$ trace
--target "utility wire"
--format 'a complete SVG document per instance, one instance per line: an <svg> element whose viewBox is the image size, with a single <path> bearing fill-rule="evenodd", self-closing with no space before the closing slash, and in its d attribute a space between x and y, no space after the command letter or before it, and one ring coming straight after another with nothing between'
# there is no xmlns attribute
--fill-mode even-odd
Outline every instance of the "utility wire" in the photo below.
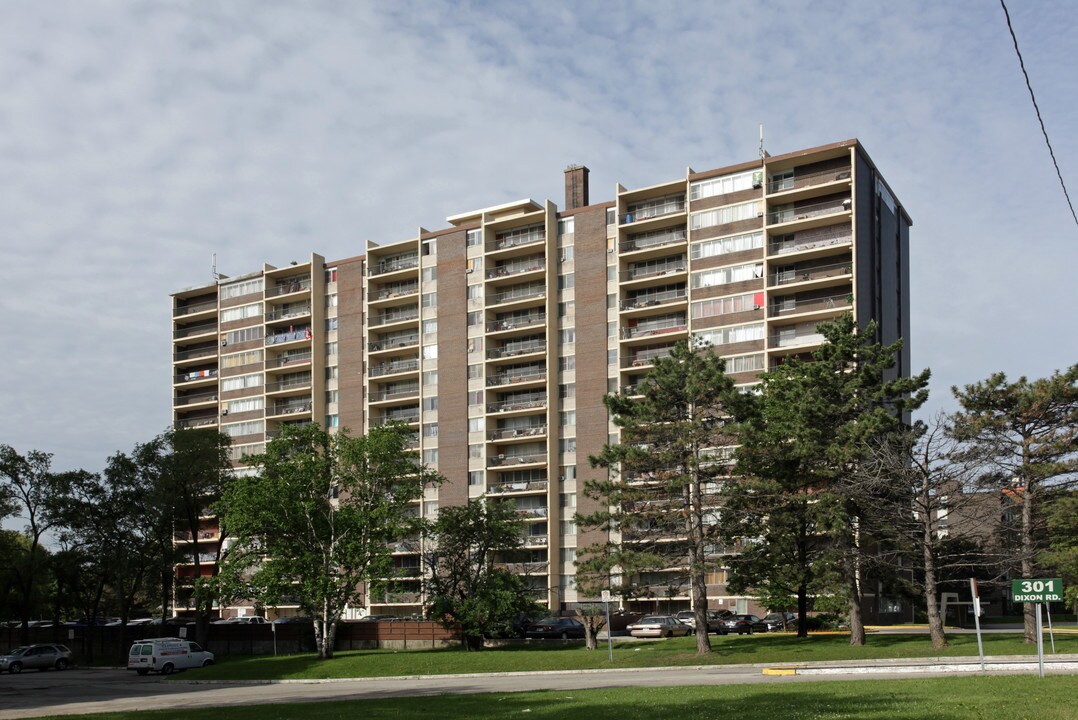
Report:
<svg viewBox="0 0 1078 720"><path fill-rule="evenodd" d="M1028 73L1025 68L1023 59L1018 46L1018 42L1012 25L1010 16L1004 0L1000 0L1006 19L1008 27L1026 84L1047 146L1068 205L1077 226L1078 224L1078 215L1071 200L1065 184L1045 127L1030 81Z"/></svg>

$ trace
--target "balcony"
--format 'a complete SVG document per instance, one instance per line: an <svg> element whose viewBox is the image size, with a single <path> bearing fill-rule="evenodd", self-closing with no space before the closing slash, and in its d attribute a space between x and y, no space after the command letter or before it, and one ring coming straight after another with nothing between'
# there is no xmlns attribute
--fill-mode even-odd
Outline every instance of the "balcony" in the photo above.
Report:
<svg viewBox="0 0 1078 720"><path fill-rule="evenodd" d="M546 547L548 544L548 535L529 535L524 538L524 543L525 547ZM546 592L546 590L536 592L541 592L544 597Z"/></svg>
<svg viewBox="0 0 1078 720"><path fill-rule="evenodd" d="M619 249L623 253L654 249L676 244L686 243L687 235L685 228L672 228L630 235L628 239L620 244Z"/></svg>
<svg viewBox="0 0 1078 720"><path fill-rule="evenodd" d="M794 206L786 206L771 210L767 214L767 225L775 225L810 220L849 212L852 206L850 198L840 198L823 202Z"/></svg>
<svg viewBox="0 0 1078 720"><path fill-rule="evenodd" d="M370 266L369 276L374 276L386 274L419 267L419 257L417 253L407 254L384 258L377 263Z"/></svg>
<svg viewBox="0 0 1078 720"><path fill-rule="evenodd" d="M850 246L852 242L852 236L850 228L844 225L837 225L801 231L795 233L782 235L772 238L768 245L768 254L772 256L797 253L812 256L833 254L835 248Z"/></svg>
<svg viewBox="0 0 1078 720"><path fill-rule="evenodd" d="M282 281L271 288L267 288L266 293L267 298L277 297L285 295L307 291L311 290L311 281L309 277L303 278L294 278Z"/></svg>
<svg viewBox="0 0 1078 720"><path fill-rule="evenodd" d="M500 401L487 404L487 413L498 413L546 408L546 393L535 393L508 398Z"/></svg>
<svg viewBox="0 0 1078 720"><path fill-rule="evenodd" d="M546 380L547 375L545 367L536 367L520 369L515 371L505 372L493 375L487 377L487 385L492 386L533 382Z"/></svg>
<svg viewBox="0 0 1078 720"><path fill-rule="evenodd" d="M505 316L488 323L486 327L487 332L498 332L530 327L537 325L545 324L546 320L546 316L545 312L539 312L526 314Z"/></svg>
<svg viewBox="0 0 1078 720"><path fill-rule="evenodd" d="M687 268L684 256L655 262L642 263L631 266L629 270L621 273L622 282L627 282L653 278L657 278L672 274L685 273Z"/></svg>
<svg viewBox="0 0 1078 720"><path fill-rule="evenodd" d="M521 260L507 261L487 270L486 277L489 280L495 280L507 278L526 273L537 272L545 270L545 258L541 255L536 255Z"/></svg>
<svg viewBox="0 0 1078 720"><path fill-rule="evenodd" d="M846 279L852 272L852 261L847 259L840 262L824 264L802 264L784 267L778 269L769 275L769 286L774 287L806 282L820 281L838 278Z"/></svg>
<svg viewBox="0 0 1078 720"><path fill-rule="evenodd" d="M778 332L768 337L768 346L772 349L781 349L817 345L823 343L825 339L823 335L817 331L815 322L780 328Z"/></svg>
<svg viewBox="0 0 1078 720"><path fill-rule="evenodd" d="M382 336L377 342L368 342L368 350L371 352L377 352L385 350L405 348L415 346L419 344L419 333L403 333L405 334L388 335Z"/></svg>
<svg viewBox="0 0 1078 720"><path fill-rule="evenodd" d="M405 360L398 360L371 366L368 373L370 377L378 377L386 375L409 372L416 372L419 368L419 363L418 359L409 359Z"/></svg>
<svg viewBox="0 0 1078 720"><path fill-rule="evenodd" d="M537 437L546 435L547 427L545 423L535 423L525 426L519 426L504 428L498 428L488 433L488 441L494 441L521 439Z"/></svg>
<svg viewBox="0 0 1078 720"><path fill-rule="evenodd" d="M545 297L546 291L545 285L541 283L532 284L513 287L503 291L494 293L488 297L489 305L495 305L528 300Z"/></svg>
<svg viewBox="0 0 1078 720"><path fill-rule="evenodd" d="M419 394L420 390L418 383L401 386L391 385L380 391L374 392L370 395L371 402L382 402L409 398Z"/></svg>
<svg viewBox="0 0 1078 720"><path fill-rule="evenodd" d="M173 403L174 407L181 407L198 404L213 402L218 401L218 395L216 391L213 392L195 393L175 397Z"/></svg>
<svg viewBox="0 0 1078 720"><path fill-rule="evenodd" d="M515 482L507 483L495 483L488 486L487 493L491 495L502 495L514 493L525 493L546 492L548 488L549 484L545 479L540 481Z"/></svg>
<svg viewBox="0 0 1078 720"><path fill-rule="evenodd" d="M217 345L215 343L209 346L185 350L174 353L174 362L188 361L203 358L212 357L216 357L218 353Z"/></svg>
<svg viewBox="0 0 1078 720"><path fill-rule="evenodd" d="M684 332L687 328L686 319L684 315L663 318L653 322L641 323L635 326L623 328L621 332L622 339L632 339L679 332Z"/></svg>
<svg viewBox="0 0 1078 720"><path fill-rule="evenodd" d="M199 381L203 381L216 379L218 375L218 371L215 367L211 369L194 370L174 376L174 383L191 383Z"/></svg>
<svg viewBox="0 0 1078 720"><path fill-rule="evenodd" d="M307 316L311 314L311 307L309 303L297 306L288 306L280 307L272 311L265 313L265 322L272 322L302 317Z"/></svg>
<svg viewBox="0 0 1078 720"><path fill-rule="evenodd" d="M493 243L488 243L486 248L488 252L508 249L538 243L545 241L545 228L540 225L498 233Z"/></svg>
<svg viewBox="0 0 1078 720"><path fill-rule="evenodd" d="M535 508L518 508L515 512L517 516L525 520L542 519L546 519L548 515L547 507L537 507Z"/></svg>
<svg viewBox="0 0 1078 720"><path fill-rule="evenodd" d="M312 352L308 350L306 351L283 354L267 362L267 366L271 368L279 368L290 367L308 363L312 360Z"/></svg>
<svg viewBox="0 0 1078 720"><path fill-rule="evenodd" d="M513 357L540 352L545 352L546 348L546 343L545 339L535 339L519 342L506 342L502 348L491 348L487 350L487 359L497 359Z"/></svg>
<svg viewBox="0 0 1078 720"><path fill-rule="evenodd" d="M387 311L371 317L369 323L372 327L414 320L417 320L419 316L418 308L414 305L395 312Z"/></svg>
<svg viewBox="0 0 1078 720"><path fill-rule="evenodd" d="M180 339L216 333L218 325L215 321L210 323L202 323L195 325L187 326L176 329L173 334L174 339Z"/></svg>
<svg viewBox="0 0 1078 720"><path fill-rule="evenodd" d="M813 187L839 181L849 181L851 177L851 170L849 165L845 165L826 170L802 174L784 175L777 178L773 177L768 183L768 193L771 194Z"/></svg>
<svg viewBox="0 0 1078 720"><path fill-rule="evenodd" d="M845 293L813 297L787 297L774 299L770 307L769 317L782 317L790 315L811 312L839 310L850 310L854 304L852 294Z"/></svg>
<svg viewBox="0 0 1078 720"><path fill-rule="evenodd" d="M419 282L410 282L408 283L391 283L376 290L371 293L371 300L376 301L386 300L409 296L418 293L419 289Z"/></svg>
<svg viewBox="0 0 1078 720"><path fill-rule="evenodd" d="M389 411L380 416L372 418L371 423L372 426L379 426L396 423L414 424L420 422L420 412L418 407L412 407Z"/></svg>
<svg viewBox="0 0 1078 720"><path fill-rule="evenodd" d="M538 464L545 463L547 459L546 452L538 453L514 455L499 454L488 458L488 467L494 468L499 467L505 469L515 469L515 466L526 464Z"/></svg>
<svg viewBox="0 0 1078 720"><path fill-rule="evenodd" d="M683 287L653 292L637 293L622 301L619 309L626 311L663 305L687 300L687 289Z"/></svg>
<svg viewBox="0 0 1078 720"><path fill-rule="evenodd" d="M177 318L200 313L212 311L216 311L218 306L216 300L212 300L188 305L178 306L174 308L173 317Z"/></svg>
<svg viewBox="0 0 1078 720"><path fill-rule="evenodd" d="M661 348L653 350L642 350L632 354L624 358L621 363L621 368L633 368L650 367L656 359L669 356L673 346L665 346Z"/></svg>
<svg viewBox="0 0 1078 720"><path fill-rule="evenodd" d="M304 413L310 413L312 410L312 402L308 399L297 402L282 402L274 403L267 414L269 416L292 415Z"/></svg>
<svg viewBox="0 0 1078 720"><path fill-rule="evenodd" d="M265 388L265 393L288 392L303 389L310 389L312 377L311 379L310 373L299 377L287 378L266 383Z"/></svg>
<svg viewBox="0 0 1078 720"><path fill-rule="evenodd" d="M265 336L265 345L269 346L282 344L299 341L310 341L313 337L310 327L306 327L296 330L292 330L285 332L277 333Z"/></svg>
<svg viewBox="0 0 1078 720"><path fill-rule="evenodd" d="M626 214L621 217L621 224L627 224L643 221L678 213L684 213L686 206L684 195L672 195L664 198L629 205Z"/></svg>
<svg viewBox="0 0 1078 720"><path fill-rule="evenodd" d="M173 424L174 428L179 429L189 429L214 426L218 425L218 416L215 414L211 416L176 420Z"/></svg>

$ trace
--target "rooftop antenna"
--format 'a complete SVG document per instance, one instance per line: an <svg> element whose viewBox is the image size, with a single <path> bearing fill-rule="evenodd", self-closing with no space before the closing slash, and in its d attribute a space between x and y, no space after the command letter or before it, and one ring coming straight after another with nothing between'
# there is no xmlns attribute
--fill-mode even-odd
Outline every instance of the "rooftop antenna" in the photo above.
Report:
<svg viewBox="0 0 1078 720"><path fill-rule="evenodd" d="M211 274L214 282L218 282L221 278L220 274L217 272L216 253L212 253L211 270Z"/></svg>
<svg viewBox="0 0 1078 720"><path fill-rule="evenodd" d="M760 159L763 161L767 156L764 146L764 127L762 123L759 126L759 149Z"/></svg>

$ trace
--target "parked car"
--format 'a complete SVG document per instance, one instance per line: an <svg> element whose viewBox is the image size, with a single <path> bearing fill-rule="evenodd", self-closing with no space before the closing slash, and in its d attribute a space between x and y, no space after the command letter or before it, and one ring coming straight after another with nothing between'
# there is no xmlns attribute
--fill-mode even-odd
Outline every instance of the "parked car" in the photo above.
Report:
<svg viewBox="0 0 1078 720"><path fill-rule="evenodd" d="M239 616L212 621L211 624L230 625L255 625L268 624L267 620L263 617L259 616Z"/></svg>
<svg viewBox="0 0 1078 720"><path fill-rule="evenodd" d="M708 633L727 634L727 630L723 624L723 620L734 614L728 610L717 610L707 609L706 612L708 623ZM688 610L677 613L675 617L682 622L687 625L695 632L696 620L695 615L695 611Z"/></svg>
<svg viewBox="0 0 1078 720"><path fill-rule="evenodd" d="M633 637L662 637L685 636L693 633L693 629L673 616L653 616L646 616L627 626L627 629Z"/></svg>
<svg viewBox="0 0 1078 720"><path fill-rule="evenodd" d="M0 656L0 671L6 671L14 675L25 669L35 669L42 671L52 668L59 670L66 670L72 663L72 651L64 645L52 644L36 644L17 648L6 655Z"/></svg>
<svg viewBox="0 0 1078 720"><path fill-rule="evenodd" d="M382 622L397 621L401 619L396 616L388 614L371 614L358 619L357 622Z"/></svg>
<svg viewBox="0 0 1078 720"><path fill-rule="evenodd" d="M112 625L114 622L118 623L120 619L113 617L99 617L94 618L84 617L69 621L64 623L64 627L77 627L100 626Z"/></svg>
<svg viewBox="0 0 1078 720"><path fill-rule="evenodd" d="M157 638L137 641L131 647L128 660L128 669L134 670L140 675L145 675L152 671L165 675L191 668L206 667L214 664L215 657L213 653L203 650L197 643L179 638Z"/></svg>
<svg viewBox="0 0 1078 720"><path fill-rule="evenodd" d="M727 633L732 632L739 634L751 634L754 632L768 632L768 626L757 616L749 614L735 614L723 621Z"/></svg>
<svg viewBox="0 0 1078 720"><path fill-rule="evenodd" d="M769 614L762 619L767 626L769 632L774 632L783 631L791 627L796 619L796 615L789 612L778 612Z"/></svg>
<svg viewBox="0 0 1078 720"><path fill-rule="evenodd" d="M527 629L525 634L527 638L551 639L558 638L564 639L573 638L585 638L585 626L578 620L571 618L546 617Z"/></svg>
<svg viewBox="0 0 1078 720"><path fill-rule="evenodd" d="M306 623L313 623L313 618L306 616L285 616L277 618L273 622L273 624L283 624Z"/></svg>

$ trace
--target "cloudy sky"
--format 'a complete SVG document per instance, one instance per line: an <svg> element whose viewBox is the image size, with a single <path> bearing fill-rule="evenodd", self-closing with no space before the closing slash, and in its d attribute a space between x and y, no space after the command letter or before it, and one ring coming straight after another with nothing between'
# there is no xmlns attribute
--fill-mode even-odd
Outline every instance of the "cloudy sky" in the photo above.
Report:
<svg viewBox="0 0 1078 720"><path fill-rule="evenodd" d="M0 443L55 453L54 467L100 470L107 455L151 438L170 422L170 292L209 281L213 252L221 272L235 274L320 253L330 260L359 254L366 239L389 242L414 237L417 227L441 228L449 215L525 197L562 201L562 170L572 162L592 168L592 201L611 200L616 182L635 188L755 157L761 122L772 154L858 137L912 215L912 353L915 366L933 369L933 408L953 408L948 388L999 371L1036 378L1078 361L1075 321L1078 236L1040 133L999 4L991 0L872 2L403 2L137 2L5 0L0 5L0 300L8 328L0 342ZM1074 73L1078 7L1072 0L1012 2L1012 18L1063 175L1078 200L1078 73Z"/></svg>

